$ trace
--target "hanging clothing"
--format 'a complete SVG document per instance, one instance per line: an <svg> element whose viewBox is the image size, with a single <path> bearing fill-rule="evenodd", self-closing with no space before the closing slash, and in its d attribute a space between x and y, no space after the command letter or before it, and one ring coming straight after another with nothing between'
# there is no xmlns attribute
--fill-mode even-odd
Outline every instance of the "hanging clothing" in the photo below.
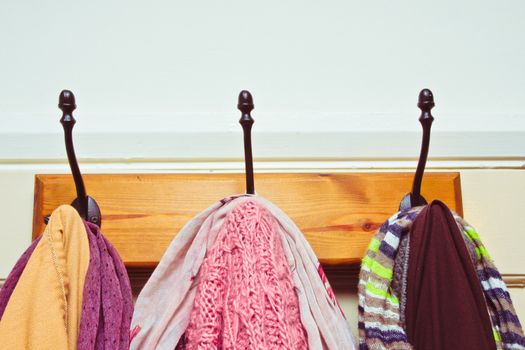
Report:
<svg viewBox="0 0 525 350"><path fill-rule="evenodd" d="M96 225L82 221L76 210L69 206L61 206L54 211L44 233L36 239L18 260L0 292L0 342L9 349L34 349L123 350L129 348L129 329L133 312L133 301L129 279L125 268L117 252L101 233Z"/></svg>
<svg viewBox="0 0 525 350"><path fill-rule="evenodd" d="M422 278L431 277L433 273L440 273L436 280L447 277L440 275L445 272L432 270L429 266L432 262L416 264L413 260L431 258L420 251L430 248L428 239L442 239L443 230L447 236L447 246L456 263L460 262L461 266L452 267L449 261L443 263L450 268L454 268L454 272L450 274L462 273L473 290L464 291L457 286L449 284L458 282L452 280L440 283L432 288L421 285L423 289L432 290L431 297L435 297L446 289L458 294L453 297L475 298L468 301L470 312L478 313L467 320L461 314L458 319L467 322L477 322L483 334L475 334L483 342L480 348L494 348L494 343L498 349L520 349L525 348L523 333L505 285L501 278L475 230L456 214L452 213L443 203L435 201L428 207L418 207L396 213L383 224L371 241L367 252L362 262L358 289L359 299L359 336L361 349L413 349L432 349L435 343L421 343L423 339L416 339L416 344L411 344L412 337L419 327L414 318L420 310L414 307L414 302L418 302L416 289ZM449 327L441 322L443 315L435 312L427 312L427 322L434 322L433 326L437 333L440 327ZM457 232L451 223L449 214L453 215L455 224L461 233L462 240L458 240ZM434 265L452 257L439 256L433 255ZM439 311L447 310L454 313L458 310L449 310L444 300L439 306ZM415 229L422 230L412 236L413 224L415 220L421 220ZM488 330L484 311L490 316L492 330ZM462 338L469 337L474 343L473 334L460 333ZM469 267L468 262L476 268L477 280ZM483 291L484 301L479 299L479 285ZM440 253L445 249L440 241L437 248ZM412 327L407 337L407 323ZM424 208L433 208L426 209L421 218L417 219ZM437 218L439 224L431 224ZM490 336L495 340L487 340ZM422 243L422 233L425 237ZM463 247L467 248L466 255ZM464 325L459 325L462 330Z"/></svg>
<svg viewBox="0 0 525 350"><path fill-rule="evenodd" d="M0 321L0 344L7 349L76 349L82 304L84 281L90 258L89 243L83 222L75 209L69 206L60 206L52 214L45 230L29 258L11 294Z"/></svg>
<svg viewBox="0 0 525 350"><path fill-rule="evenodd" d="M442 202L434 201L423 209L414 221L410 234L409 257L406 302L406 331L409 342L415 349L426 349L430 350L451 349L476 350L481 349L497 349L481 284L459 228L450 211Z"/></svg>
<svg viewBox="0 0 525 350"><path fill-rule="evenodd" d="M133 317L131 349L186 349L201 348L248 349L261 348L284 349L355 349L354 341L345 319L322 272L314 253L294 223L281 211L271 203L256 195L224 198L187 223L171 244L137 300L135 313Z"/></svg>
<svg viewBox="0 0 525 350"><path fill-rule="evenodd" d="M88 235L91 253L91 258L84 286L84 296L78 342L78 350L104 349L119 350L129 349L129 329L133 312L133 306L132 293L128 275L122 261L115 249L102 234L97 226L91 223L85 222L86 231Z"/></svg>

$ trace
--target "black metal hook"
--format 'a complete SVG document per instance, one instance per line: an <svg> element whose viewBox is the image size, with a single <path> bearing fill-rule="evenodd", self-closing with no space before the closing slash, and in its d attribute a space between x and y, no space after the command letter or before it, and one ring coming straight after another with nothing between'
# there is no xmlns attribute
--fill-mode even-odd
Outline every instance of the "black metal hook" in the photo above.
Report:
<svg viewBox="0 0 525 350"><path fill-rule="evenodd" d="M254 183L252 148L251 137L251 129L254 122L253 118L251 116L251 112L254 108L253 99L249 91L245 90L242 90L239 95L237 108L241 111L242 115L239 121L243 129L244 139L245 170L246 178L246 194L255 194Z"/></svg>
<svg viewBox="0 0 525 350"><path fill-rule="evenodd" d="M64 130L65 142L68 160L74 180L77 194L77 198L73 201L71 205L76 208L82 218L99 226L101 226L101 214L99 206L93 198L87 195L84 183L75 154L73 143L72 131L76 121L73 116L73 112L76 108L75 96L70 90L63 90L60 94L58 107L62 110L63 114L60 120Z"/></svg>
<svg viewBox="0 0 525 350"><path fill-rule="evenodd" d="M421 194L421 186L423 177L428 155L430 140L431 126L434 119L431 113L431 109L435 106L433 94L430 89L422 89L419 95L418 107L422 111L419 120L423 129L422 141L420 155L414 179L413 181L412 192L406 195L401 202L400 209L403 210L418 206L427 204L427 202Z"/></svg>

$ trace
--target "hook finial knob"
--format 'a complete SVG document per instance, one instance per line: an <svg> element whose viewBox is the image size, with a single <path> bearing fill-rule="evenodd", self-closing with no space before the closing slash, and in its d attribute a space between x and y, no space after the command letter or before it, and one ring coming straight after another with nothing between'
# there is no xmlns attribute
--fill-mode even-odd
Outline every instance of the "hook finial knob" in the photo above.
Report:
<svg viewBox="0 0 525 350"><path fill-rule="evenodd" d="M69 90L62 90L59 96L59 101L58 106L63 113L62 117L60 121L63 125L66 123L70 123L74 124L76 122L72 114L76 107L76 103L74 94Z"/></svg>
<svg viewBox="0 0 525 350"><path fill-rule="evenodd" d="M242 90L239 95L237 108L242 112L242 116L241 120L245 119L245 115L249 119L253 120L250 115L250 112L254 109L253 98L250 92L246 90Z"/></svg>
<svg viewBox="0 0 525 350"><path fill-rule="evenodd" d="M426 89L421 90L419 95L417 107L422 111L421 115L419 119L422 123L425 120L430 120L430 124L432 122L434 118L431 114L431 109L435 106L433 93L430 89L424 88Z"/></svg>

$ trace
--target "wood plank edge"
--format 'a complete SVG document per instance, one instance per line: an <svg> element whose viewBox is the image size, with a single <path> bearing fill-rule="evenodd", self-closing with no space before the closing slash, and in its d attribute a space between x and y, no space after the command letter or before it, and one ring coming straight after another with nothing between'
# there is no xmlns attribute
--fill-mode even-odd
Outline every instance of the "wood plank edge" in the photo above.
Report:
<svg viewBox="0 0 525 350"><path fill-rule="evenodd" d="M44 181L42 175L36 174L35 176L34 193L33 200L34 204L33 213L32 239L33 240L40 235L40 232L44 218L41 215L43 211L43 195L40 194L44 189Z"/></svg>
<svg viewBox="0 0 525 350"><path fill-rule="evenodd" d="M456 211L458 215L462 217L464 216L463 209L462 193L461 180L461 176L459 172L454 173L457 175L454 179L453 181L454 183L455 193Z"/></svg>

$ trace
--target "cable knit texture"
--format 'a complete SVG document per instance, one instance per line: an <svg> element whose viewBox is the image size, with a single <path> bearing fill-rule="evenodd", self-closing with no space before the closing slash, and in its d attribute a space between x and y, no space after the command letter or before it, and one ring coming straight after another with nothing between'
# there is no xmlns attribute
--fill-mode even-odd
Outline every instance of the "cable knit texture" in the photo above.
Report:
<svg viewBox="0 0 525 350"><path fill-rule="evenodd" d="M262 207L253 201L248 201L238 206L229 213L216 241L204 262L199 275L200 281L189 326L186 332L186 349L307 349L306 337L300 319L297 295L294 288L290 270L285 257L281 241L275 230L276 223L272 216Z"/></svg>

